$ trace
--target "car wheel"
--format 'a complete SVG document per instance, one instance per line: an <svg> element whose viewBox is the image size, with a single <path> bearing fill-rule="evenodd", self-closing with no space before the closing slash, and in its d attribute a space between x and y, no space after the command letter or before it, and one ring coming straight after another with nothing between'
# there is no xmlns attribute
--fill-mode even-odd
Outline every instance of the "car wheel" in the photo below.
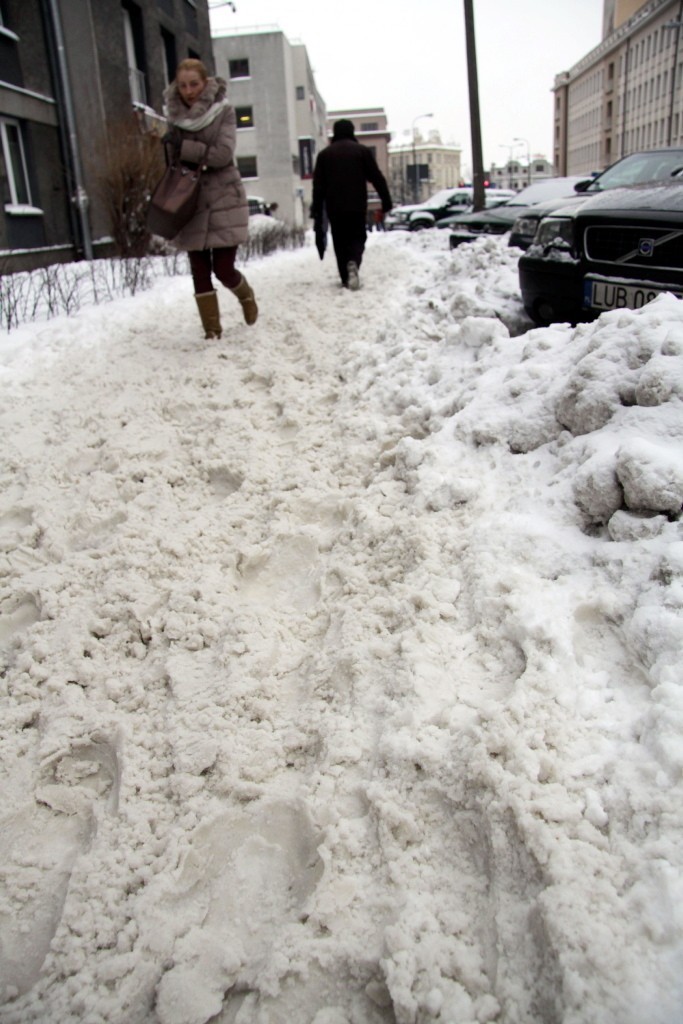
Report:
<svg viewBox="0 0 683 1024"><path fill-rule="evenodd" d="M428 228L433 226L433 222L429 221L419 220L414 220L410 222L410 231L418 231L423 229Z"/></svg>

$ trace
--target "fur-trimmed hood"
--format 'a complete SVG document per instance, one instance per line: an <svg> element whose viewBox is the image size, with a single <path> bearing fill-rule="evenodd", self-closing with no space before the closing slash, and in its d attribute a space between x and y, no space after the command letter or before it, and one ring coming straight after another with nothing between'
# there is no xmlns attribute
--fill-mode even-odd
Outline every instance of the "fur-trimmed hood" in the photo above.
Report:
<svg viewBox="0 0 683 1024"><path fill-rule="evenodd" d="M182 100L175 81L168 86L164 93L164 111L170 125L176 126L188 131L197 131L211 123L229 104L226 97L227 91L227 84L225 80L219 77L209 77L202 92L192 106L188 108Z"/></svg>

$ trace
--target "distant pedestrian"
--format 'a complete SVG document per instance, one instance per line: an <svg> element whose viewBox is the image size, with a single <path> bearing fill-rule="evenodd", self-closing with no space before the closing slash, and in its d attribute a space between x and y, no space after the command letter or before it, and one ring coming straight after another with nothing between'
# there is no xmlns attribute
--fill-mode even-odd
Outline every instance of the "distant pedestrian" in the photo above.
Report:
<svg viewBox="0 0 683 1024"><path fill-rule="evenodd" d="M388 212L393 205L385 177L380 170L370 149L356 140L353 122L342 118L334 123L332 143L318 154L314 171L312 211L317 232L326 211L329 221L339 274L343 286L356 291L359 286L359 269L362 262L366 239L367 197L367 182L371 183L379 195L383 211Z"/></svg>
<svg viewBox="0 0 683 1024"><path fill-rule="evenodd" d="M178 65L175 79L163 94L169 130L163 140L174 147L182 163L202 169L201 189L196 211L172 242L179 248L188 252L198 310L207 338L222 336L217 294L212 284L212 274L235 295L241 305L245 322L250 325L256 322L258 310L253 291L246 279L234 266L239 244L246 242L248 235L248 206L245 191L234 158L236 142L236 114L226 97L227 85L222 78L210 77L204 64L197 59L187 58Z"/></svg>

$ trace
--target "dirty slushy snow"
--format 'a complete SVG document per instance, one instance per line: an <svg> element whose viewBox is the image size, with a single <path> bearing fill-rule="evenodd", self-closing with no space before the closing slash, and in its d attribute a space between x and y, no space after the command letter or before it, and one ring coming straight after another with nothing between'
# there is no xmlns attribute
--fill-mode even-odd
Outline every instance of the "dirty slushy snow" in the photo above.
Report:
<svg viewBox="0 0 683 1024"><path fill-rule="evenodd" d="M591 325L530 329L517 298L516 253L494 238L449 253L444 232L371 237L358 294L339 289L330 253L321 265L312 245L249 266L262 314L248 330L231 296L222 292L223 341L201 339L188 278L159 281L150 292L17 330L0 341L3 446L0 533L2 667L0 979L3 1023L174 1024L476 1024L676 1024L683 1012L682 766L683 562L683 303L665 295L639 312L612 311Z"/></svg>

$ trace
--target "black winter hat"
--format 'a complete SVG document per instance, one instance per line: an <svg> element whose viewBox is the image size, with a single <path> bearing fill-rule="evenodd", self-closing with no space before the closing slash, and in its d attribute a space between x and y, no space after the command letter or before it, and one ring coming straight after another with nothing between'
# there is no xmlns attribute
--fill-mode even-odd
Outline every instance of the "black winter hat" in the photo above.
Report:
<svg viewBox="0 0 683 1024"><path fill-rule="evenodd" d="M333 138L336 139L350 138L351 139L355 138L354 123L346 119L336 120L333 126Z"/></svg>

